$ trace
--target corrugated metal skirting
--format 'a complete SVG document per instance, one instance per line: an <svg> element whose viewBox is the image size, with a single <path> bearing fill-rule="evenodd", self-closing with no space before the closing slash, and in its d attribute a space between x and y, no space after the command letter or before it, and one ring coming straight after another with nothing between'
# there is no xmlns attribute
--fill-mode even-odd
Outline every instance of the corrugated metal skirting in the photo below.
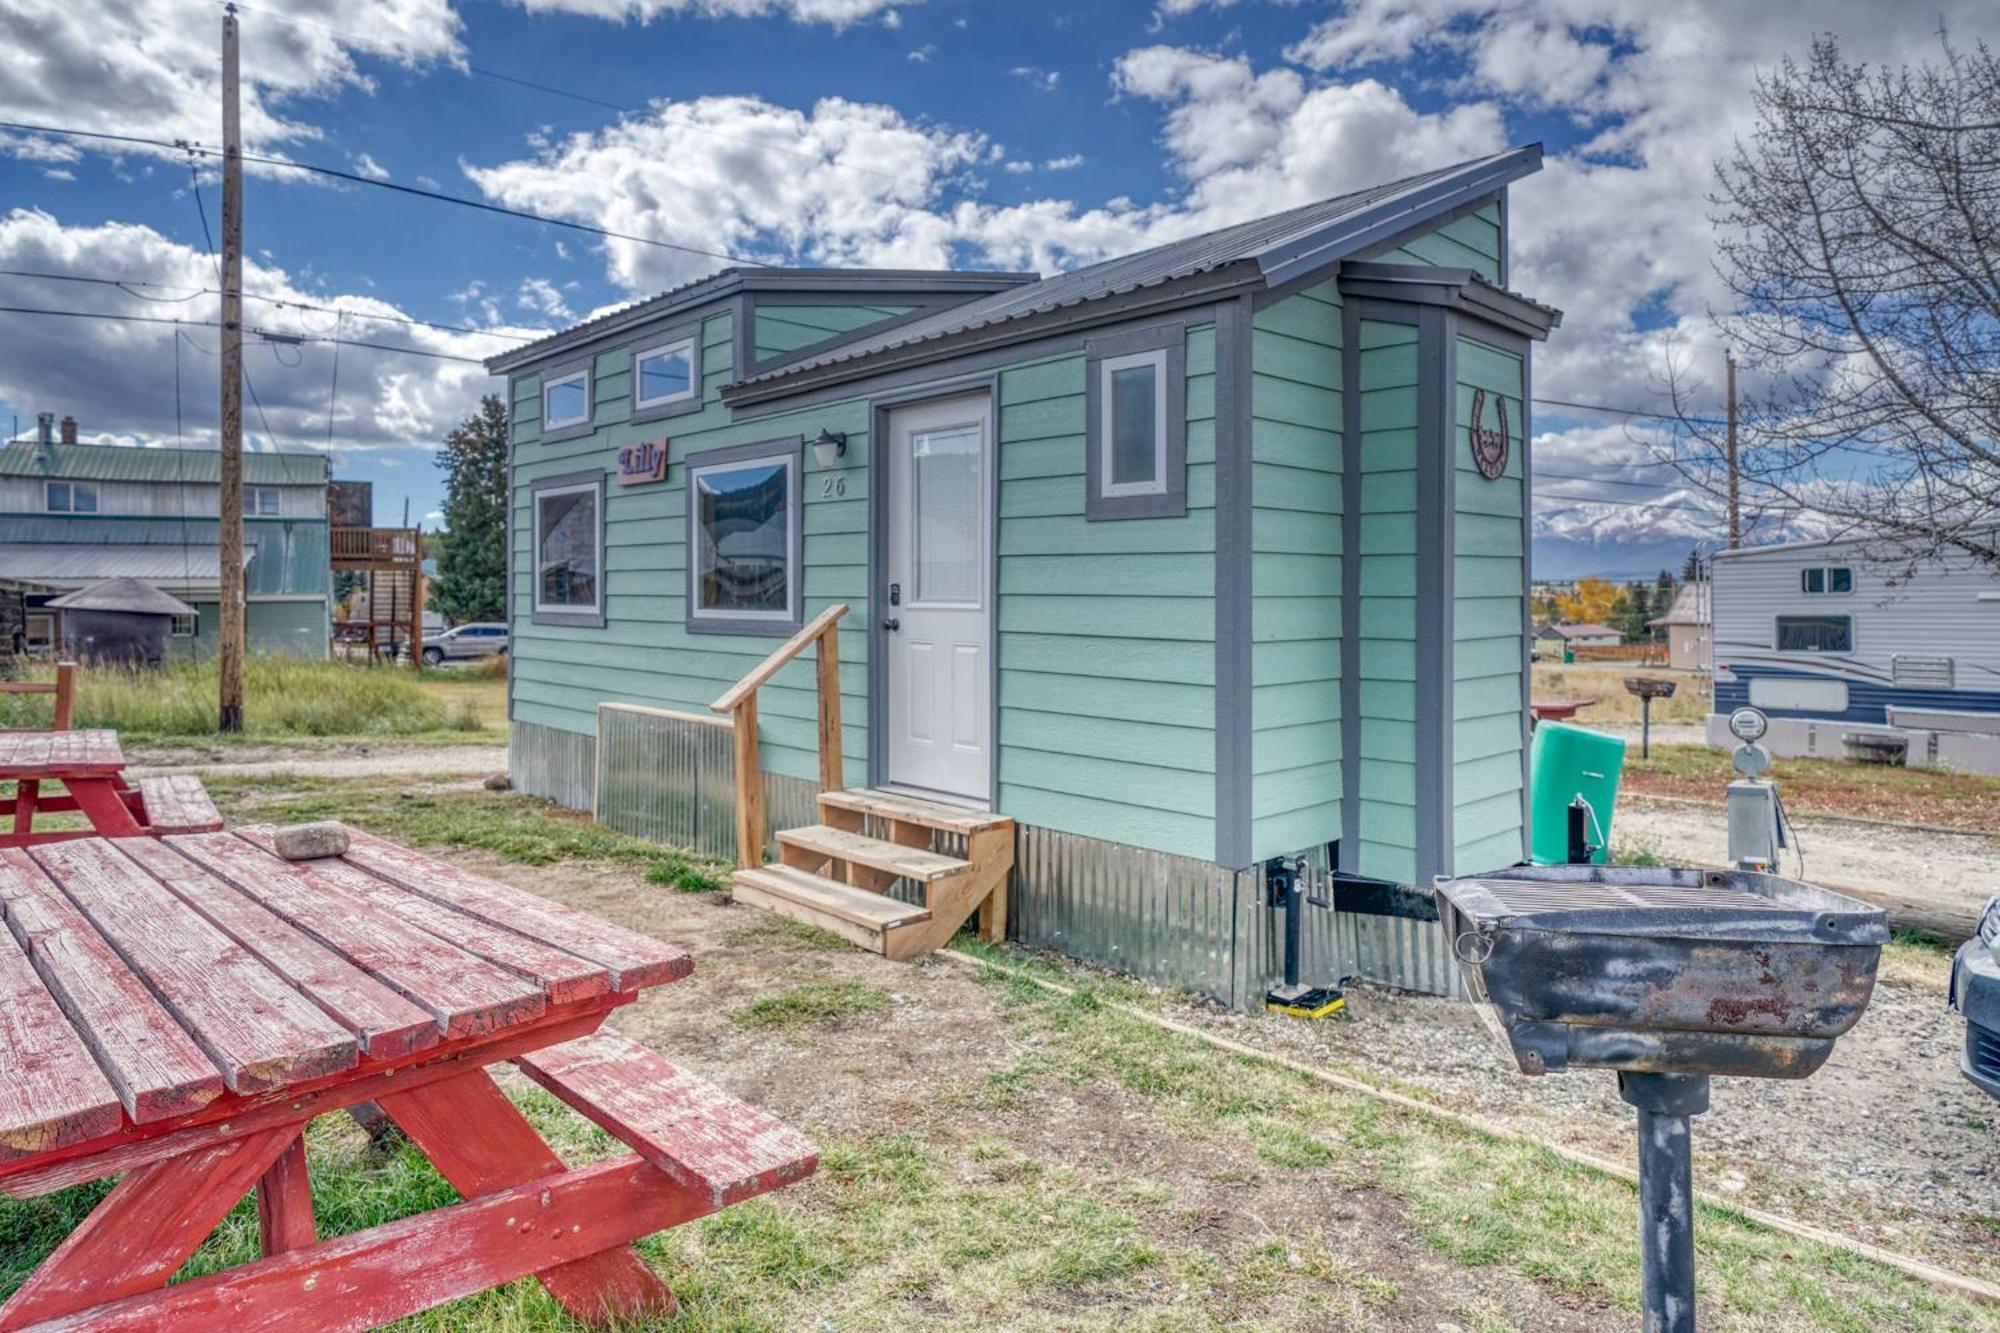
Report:
<svg viewBox="0 0 2000 1333"><path fill-rule="evenodd" d="M1262 867L1234 872L1214 864L1030 825L1021 825L1010 905L1011 938L1243 1008L1254 1008L1283 975L1283 912L1268 906ZM735 857L733 811L734 761L727 720L609 703L599 708L599 738L515 722L510 763L517 789L595 812L599 822L624 833L726 859ZM1459 973L1435 922L1306 907L1303 919L1301 979L1319 984L1354 975L1396 987L1444 995L1462 995ZM817 783L767 772L765 779L767 827L773 831L816 822ZM1306 893L1330 899L1331 879L1320 858L1310 856Z"/></svg>

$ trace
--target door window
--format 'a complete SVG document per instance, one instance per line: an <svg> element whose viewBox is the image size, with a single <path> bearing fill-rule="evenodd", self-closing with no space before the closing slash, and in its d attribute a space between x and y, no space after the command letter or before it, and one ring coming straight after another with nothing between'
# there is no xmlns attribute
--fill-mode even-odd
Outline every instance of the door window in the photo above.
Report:
<svg viewBox="0 0 2000 1333"><path fill-rule="evenodd" d="M932 605L977 605L981 602L983 533L981 458L982 430L978 423L913 434L911 450L916 512L913 528L913 600Z"/></svg>

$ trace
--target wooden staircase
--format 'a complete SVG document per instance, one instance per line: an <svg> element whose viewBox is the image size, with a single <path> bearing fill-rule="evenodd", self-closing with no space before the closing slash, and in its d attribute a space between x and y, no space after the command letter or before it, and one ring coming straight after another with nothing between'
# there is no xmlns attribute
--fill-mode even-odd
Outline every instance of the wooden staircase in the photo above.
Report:
<svg viewBox="0 0 2000 1333"><path fill-rule="evenodd" d="M1004 940L1007 885L1014 859L1014 824L1010 818L863 788L823 793L818 802L823 823L778 832L780 862L733 872L734 898L832 931L862 947L895 959L908 959L942 947L977 910L982 938ZM923 903L904 902L886 892L904 882L922 889ZM933 850L942 836L950 844L963 846L963 856Z"/></svg>
<svg viewBox="0 0 2000 1333"><path fill-rule="evenodd" d="M945 945L977 910L981 937L997 943L1005 938L1008 882L1014 862L1015 828L1010 818L885 791L842 788L837 623L849 608L840 604L825 611L711 705L732 717L736 774L736 833L739 867L732 875L734 899L827 929L861 946L901 961ZM757 690L810 644L816 644L821 823L778 832L779 861L764 865L765 823L757 722ZM921 905L890 896L888 891L905 884L922 889Z"/></svg>

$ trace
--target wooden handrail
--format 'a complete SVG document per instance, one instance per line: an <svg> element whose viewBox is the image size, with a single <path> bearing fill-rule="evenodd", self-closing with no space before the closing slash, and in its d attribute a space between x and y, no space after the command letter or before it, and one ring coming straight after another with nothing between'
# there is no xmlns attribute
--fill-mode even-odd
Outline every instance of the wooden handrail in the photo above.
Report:
<svg viewBox="0 0 2000 1333"><path fill-rule="evenodd" d="M57 664L56 679L52 682L0 682L0 693L13 694L33 694L48 693L56 696L52 730L68 730L72 727L76 673L76 663L63 661Z"/></svg>
<svg viewBox="0 0 2000 1333"><path fill-rule="evenodd" d="M818 642L816 677L819 776L822 790L833 791L844 786L841 734L837 622L850 610L846 604L835 604L819 614L710 705L713 711L732 715L735 764L736 834L739 866L747 868L762 864L765 836L763 794L758 736L757 690L813 643Z"/></svg>

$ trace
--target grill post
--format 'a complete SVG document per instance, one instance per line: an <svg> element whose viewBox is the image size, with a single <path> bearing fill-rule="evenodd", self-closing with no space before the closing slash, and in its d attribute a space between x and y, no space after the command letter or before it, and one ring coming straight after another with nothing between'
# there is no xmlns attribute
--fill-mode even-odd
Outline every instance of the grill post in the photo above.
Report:
<svg viewBox="0 0 2000 1333"><path fill-rule="evenodd" d="M1636 1108L1638 1126L1640 1230L1643 1326L1645 1333L1695 1333L1694 1210L1691 1163L1691 1118L1709 1109L1709 1076L1619 1071L1620 1097Z"/></svg>

